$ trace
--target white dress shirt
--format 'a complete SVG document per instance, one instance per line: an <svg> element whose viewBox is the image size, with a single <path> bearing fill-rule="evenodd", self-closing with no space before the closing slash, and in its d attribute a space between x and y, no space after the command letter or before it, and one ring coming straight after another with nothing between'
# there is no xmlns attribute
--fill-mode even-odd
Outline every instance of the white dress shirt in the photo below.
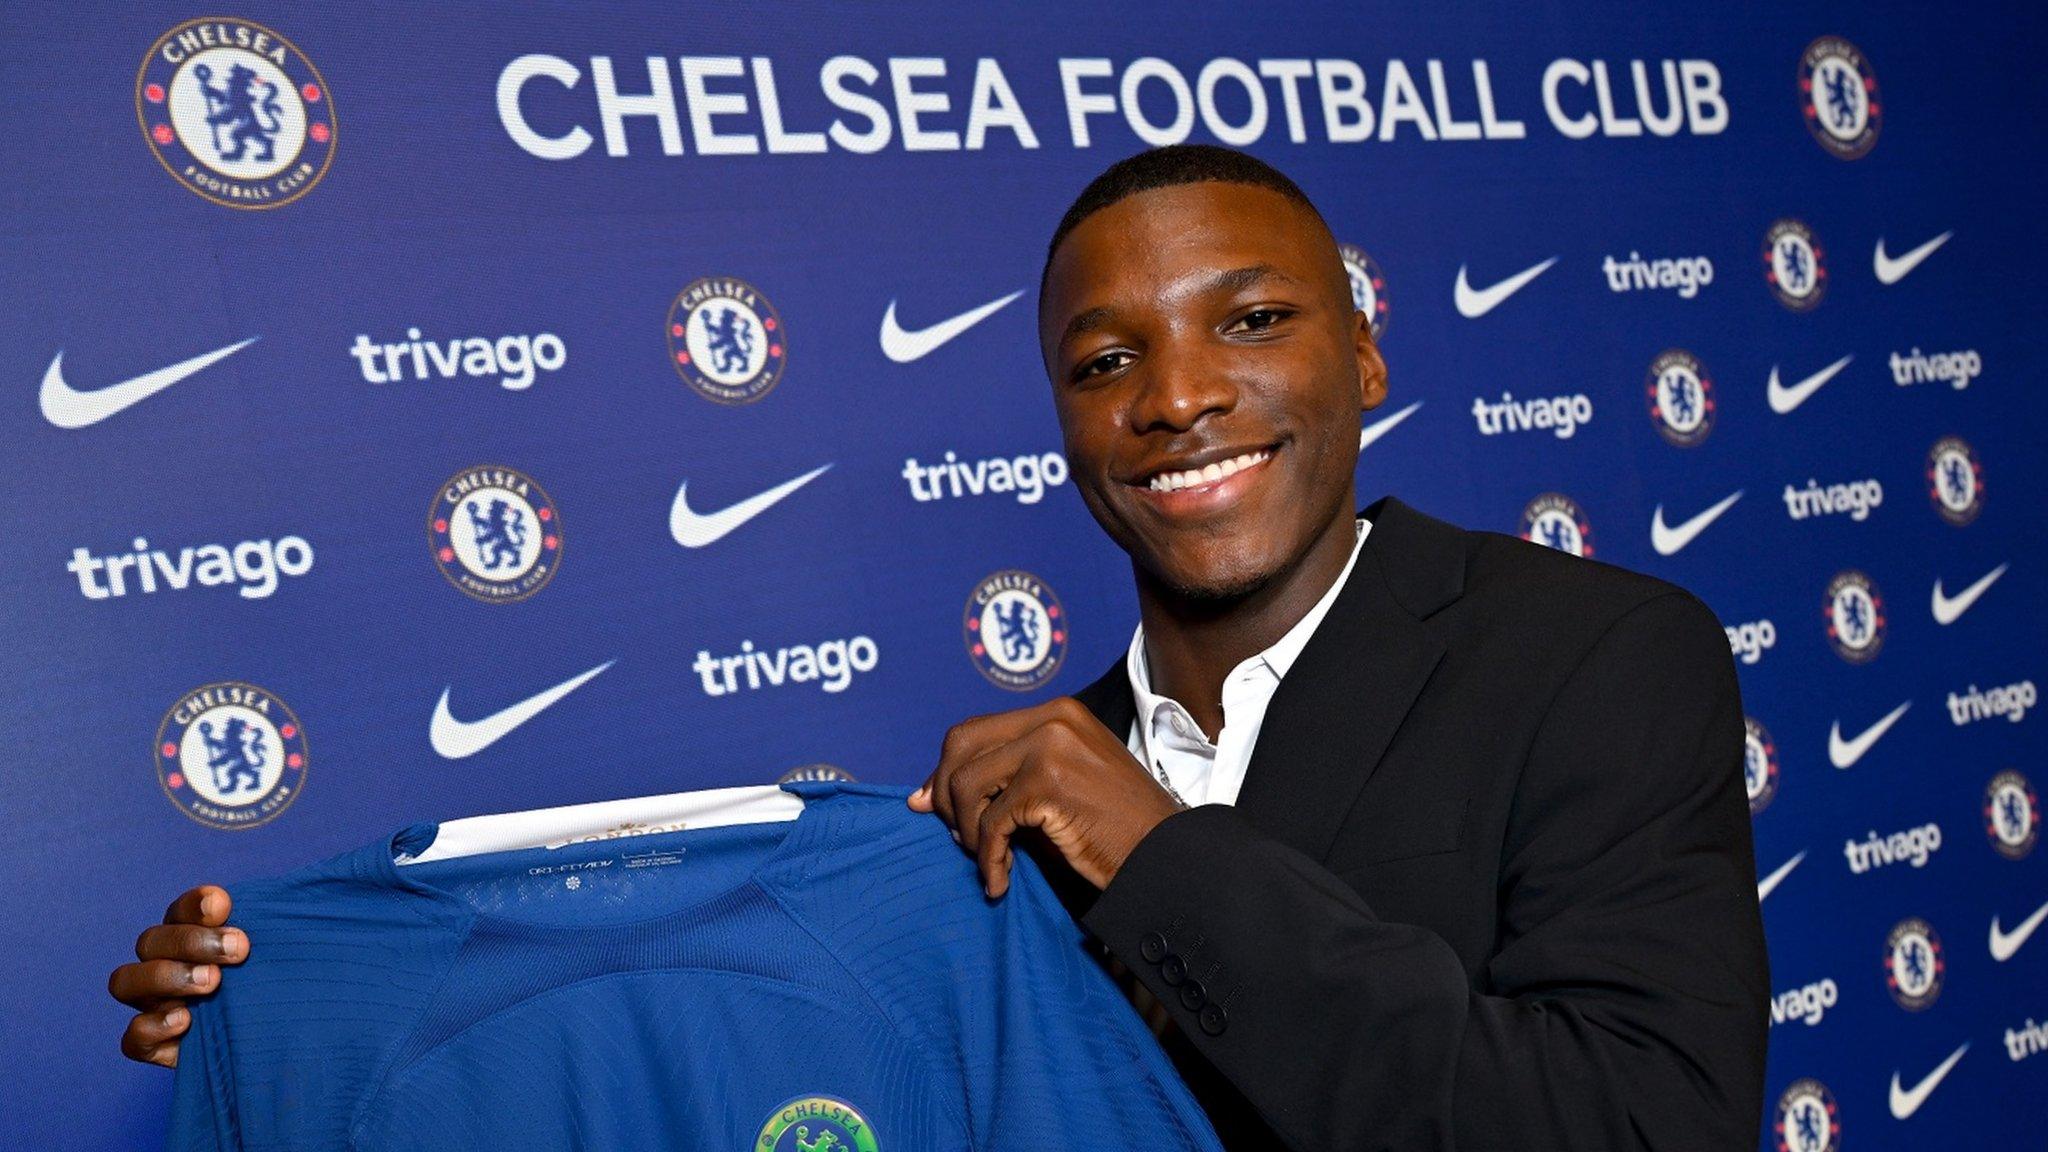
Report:
<svg viewBox="0 0 2048 1152"><path fill-rule="evenodd" d="M1240 662L1225 679L1222 688L1223 725L1213 744L1181 703L1152 691L1142 623L1136 629L1125 662L1137 710L1126 746L1183 805L1233 804L1239 794L1258 734L1275 691L1347 582L1371 525L1360 517L1353 550L1342 571L1316 604L1272 646Z"/></svg>

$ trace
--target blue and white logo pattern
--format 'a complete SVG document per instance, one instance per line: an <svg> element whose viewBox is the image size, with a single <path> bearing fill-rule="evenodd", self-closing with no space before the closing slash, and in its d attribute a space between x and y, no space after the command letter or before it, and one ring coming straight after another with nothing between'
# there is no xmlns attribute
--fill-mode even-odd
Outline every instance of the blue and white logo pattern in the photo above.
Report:
<svg viewBox="0 0 2048 1152"><path fill-rule="evenodd" d="M1883 960L1887 987L1896 1003L1910 1011L1921 1011L1931 1006L1939 996L1943 985L1946 968L1941 942L1933 927L1920 917L1909 917L1895 925L1887 935Z"/></svg>
<svg viewBox="0 0 2048 1152"><path fill-rule="evenodd" d="M137 110L145 138L166 171L193 192L220 205L248 209L274 208L295 201L319 183L334 158L336 124L332 95L311 61L279 32L243 19L209 17L180 24L157 39L146 55L137 80Z"/></svg>
<svg viewBox="0 0 2048 1152"><path fill-rule="evenodd" d="M708 277L692 282L672 301L668 317L668 338L672 365L684 381L706 398L725 404L744 404L760 400L780 381L787 363L787 337L780 317L768 300L748 282L728 277Z"/></svg>
<svg viewBox="0 0 2048 1152"><path fill-rule="evenodd" d="M1806 125L1816 141L1838 158L1850 160L1865 156L1875 145L1882 122L1876 75L1855 44L1836 36L1823 36L1812 42L1801 56L1798 79Z"/></svg>
<svg viewBox="0 0 2048 1152"><path fill-rule="evenodd" d="M1035 576L1021 570L1003 570L981 580L968 600L963 620L963 631L968 653L976 668L994 684L1012 691L1030 691L1048 682L1061 666L1068 648L1068 624L1064 608L1051 589Z"/></svg>
<svg viewBox="0 0 2048 1152"><path fill-rule="evenodd" d="M1838 1104L1828 1087L1816 1079L1802 1078L1789 1085L1780 1096L1773 1128L1778 1152L1839 1152L1841 1145L1841 1128Z"/></svg>
<svg viewBox="0 0 2048 1152"><path fill-rule="evenodd" d="M1983 507L1984 491L1983 467L1974 449L1960 437L1948 436L1936 441L1927 456L1927 474L1930 498L1937 514L1946 522L1957 527L1968 525L1976 519Z"/></svg>
<svg viewBox="0 0 2048 1152"><path fill-rule="evenodd" d="M561 516L550 497L531 477L511 468L485 466L466 469L441 486L430 509L429 538L435 561L448 581L471 598L488 603L509 603L527 599L549 583L559 569L563 547Z"/></svg>
<svg viewBox="0 0 2048 1152"><path fill-rule="evenodd" d="M1589 557L1593 555L1592 528L1580 506L1569 497L1558 493L1546 493L1537 497L1526 506L1522 515L1520 532L1521 538L1576 556Z"/></svg>
<svg viewBox="0 0 2048 1152"><path fill-rule="evenodd" d="M1802 221L1788 218L1775 221L1765 235L1763 254L1767 282L1779 302L1792 311L1801 312L1812 310L1823 299L1827 285L1827 270L1821 245L1812 230Z"/></svg>
<svg viewBox="0 0 2048 1152"><path fill-rule="evenodd" d="M2005 770L1995 775L1985 789L1983 810L1986 832L1992 847L1999 855L2009 860L2022 860L2032 852L2037 842L2042 817L2038 797L2026 776L2016 770Z"/></svg>
<svg viewBox="0 0 2048 1152"><path fill-rule="evenodd" d="M1883 602L1876 585L1863 572L1847 570L1836 575L1827 588L1824 610L1826 618L1826 634L1835 651L1846 661L1859 664L1875 659L1882 646L1887 631Z"/></svg>
<svg viewBox="0 0 2048 1152"><path fill-rule="evenodd" d="M1650 415L1659 433L1667 442L1679 447L1693 447L1703 442L1712 430L1716 405L1712 384L1705 367L1695 355L1682 349L1670 349L1659 355L1649 366L1645 383Z"/></svg>
<svg viewBox="0 0 2048 1152"><path fill-rule="evenodd" d="M1390 299L1385 274L1365 250L1352 244L1339 244L1339 252L1345 268L1355 308L1368 316L1374 341L1382 340L1390 321Z"/></svg>
<svg viewBox="0 0 2048 1152"><path fill-rule="evenodd" d="M308 768L307 740L296 714L278 697L262 688L240 681L205 685L186 694L165 714L157 735L155 749L159 783L174 805L195 821L220 829L244 829L267 823L284 812L302 792Z"/></svg>
<svg viewBox="0 0 2048 1152"><path fill-rule="evenodd" d="M1778 793L1780 772L1776 747L1767 729L1752 717L1745 716L1744 779L1751 816L1755 817L1766 809Z"/></svg>

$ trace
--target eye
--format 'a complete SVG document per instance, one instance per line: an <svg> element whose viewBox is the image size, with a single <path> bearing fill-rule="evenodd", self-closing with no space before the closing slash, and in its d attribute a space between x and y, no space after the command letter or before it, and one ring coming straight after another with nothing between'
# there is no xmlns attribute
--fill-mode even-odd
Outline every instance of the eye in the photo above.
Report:
<svg viewBox="0 0 2048 1152"><path fill-rule="evenodd" d="M1294 311L1272 307L1261 307L1247 313L1231 326L1233 330L1241 327L1246 330L1257 331L1268 329L1288 317L1294 315Z"/></svg>
<svg viewBox="0 0 2048 1152"><path fill-rule="evenodd" d="M1113 371L1123 366L1122 361L1128 359L1129 353L1118 350L1104 353L1082 363L1076 368L1073 378L1077 381L1105 372Z"/></svg>

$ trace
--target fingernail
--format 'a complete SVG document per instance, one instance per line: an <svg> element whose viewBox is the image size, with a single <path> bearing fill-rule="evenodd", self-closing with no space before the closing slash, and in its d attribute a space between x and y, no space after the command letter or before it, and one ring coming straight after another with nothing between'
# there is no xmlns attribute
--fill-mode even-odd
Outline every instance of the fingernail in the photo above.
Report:
<svg viewBox="0 0 2048 1152"><path fill-rule="evenodd" d="M189 1013L183 1006L171 1010L164 1015L164 1023L171 1028L183 1028L189 1020Z"/></svg>
<svg viewBox="0 0 2048 1152"><path fill-rule="evenodd" d="M202 898L201 907L202 915L209 919L217 915L221 897L215 893L210 893Z"/></svg>
<svg viewBox="0 0 2048 1152"><path fill-rule="evenodd" d="M216 980L218 972L213 965L198 965L191 970L190 983L197 987L208 987Z"/></svg>
<svg viewBox="0 0 2048 1152"><path fill-rule="evenodd" d="M957 829L949 829L949 833L956 844L960 844L960 835Z"/></svg>
<svg viewBox="0 0 2048 1152"><path fill-rule="evenodd" d="M240 960L246 955L247 943L245 935L238 930L230 929L224 932L221 943L221 949L224 958L230 960Z"/></svg>

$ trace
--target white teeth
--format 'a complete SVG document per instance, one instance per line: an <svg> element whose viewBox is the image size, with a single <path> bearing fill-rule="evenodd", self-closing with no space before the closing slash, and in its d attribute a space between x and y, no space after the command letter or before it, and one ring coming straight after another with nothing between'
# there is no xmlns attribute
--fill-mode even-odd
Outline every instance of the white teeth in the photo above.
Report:
<svg viewBox="0 0 2048 1152"><path fill-rule="evenodd" d="M1212 483L1264 462L1270 458L1270 452L1261 450L1207 465L1203 468L1159 473L1150 480L1148 486L1152 491L1165 492L1179 491L1186 488Z"/></svg>

